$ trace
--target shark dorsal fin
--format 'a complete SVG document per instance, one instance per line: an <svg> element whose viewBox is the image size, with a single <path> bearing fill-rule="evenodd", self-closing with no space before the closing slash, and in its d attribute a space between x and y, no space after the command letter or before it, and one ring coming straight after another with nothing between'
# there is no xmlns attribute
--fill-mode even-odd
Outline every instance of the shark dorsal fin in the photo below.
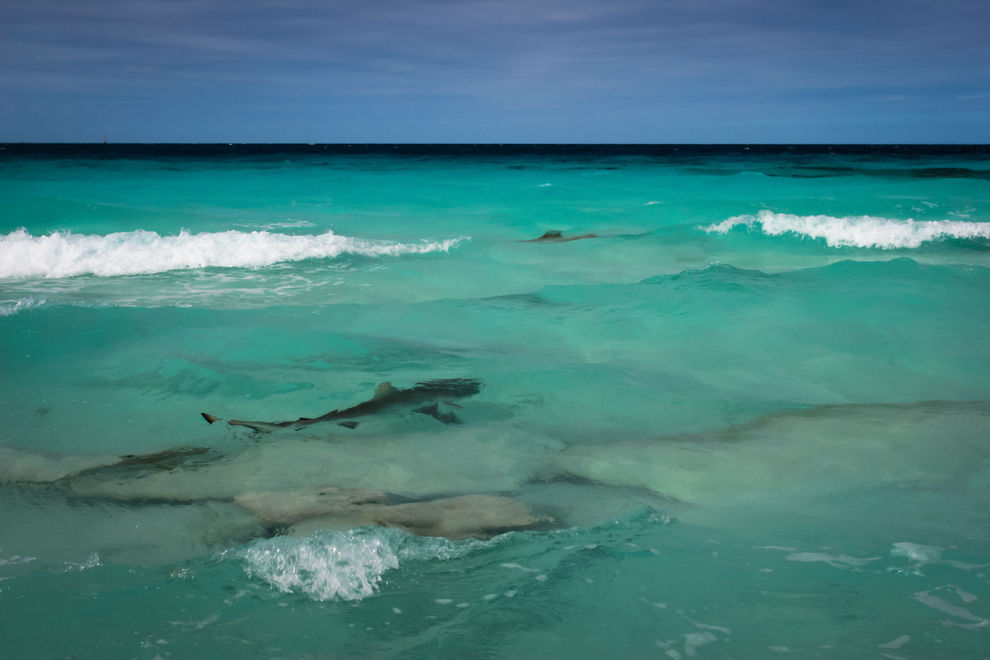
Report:
<svg viewBox="0 0 990 660"><path fill-rule="evenodd" d="M373 398L373 400L377 400L389 395L397 389L390 384L392 383L385 381L387 382L382 382L377 385Z"/></svg>

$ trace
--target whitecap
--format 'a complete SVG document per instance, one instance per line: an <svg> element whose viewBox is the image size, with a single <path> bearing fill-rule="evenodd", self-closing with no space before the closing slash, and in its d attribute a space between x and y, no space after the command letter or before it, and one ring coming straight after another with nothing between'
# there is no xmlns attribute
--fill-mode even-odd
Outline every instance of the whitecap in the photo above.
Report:
<svg viewBox="0 0 990 660"><path fill-rule="evenodd" d="M757 229L767 236L779 236L785 234L824 240L829 247L852 247L890 249L918 248L925 243L948 239L990 239L990 222L900 220L873 216L859 216L837 217L822 215L797 215L761 210L756 216L750 215L735 216L721 222L701 227L706 232L724 234L741 225L752 231Z"/></svg>
<svg viewBox="0 0 990 660"><path fill-rule="evenodd" d="M373 257L393 257L405 254L420 254L449 251L468 237L409 243L364 239L338 235L330 231L320 234L299 235L262 231L230 231L194 234L185 230L176 235L161 235L152 231L140 230L99 235L58 232L35 237L22 228L5 235L0 235L0 278L16 278L31 277L60 278L89 274L103 277L208 268L258 268L284 262L330 258L345 254Z"/></svg>

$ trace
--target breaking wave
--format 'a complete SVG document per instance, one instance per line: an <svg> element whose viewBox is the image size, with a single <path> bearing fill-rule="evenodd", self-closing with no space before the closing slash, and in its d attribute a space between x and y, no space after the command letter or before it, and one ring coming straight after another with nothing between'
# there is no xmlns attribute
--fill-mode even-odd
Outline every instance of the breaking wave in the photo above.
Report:
<svg viewBox="0 0 990 660"><path fill-rule="evenodd" d="M800 216L763 210L756 215L741 215L701 228L710 233L726 233L739 226L744 226L751 230L758 229L765 235L776 236L790 233L799 236L825 240L829 247L852 247L890 249L917 248L925 243L949 239L990 239L990 222L900 220L871 216L836 217L821 215Z"/></svg>
<svg viewBox="0 0 990 660"><path fill-rule="evenodd" d="M184 230L177 235L161 235L152 231L141 230L100 235L74 234L70 232L55 232L49 235L33 236L22 228L0 237L0 278L42 277L61 278L87 274L109 276L158 273L164 271L210 268L252 268L308 259L331 258L346 254L374 257L446 252L459 244L464 238L405 243L340 236L330 231L315 235L297 235L263 231L230 231L194 234Z"/></svg>

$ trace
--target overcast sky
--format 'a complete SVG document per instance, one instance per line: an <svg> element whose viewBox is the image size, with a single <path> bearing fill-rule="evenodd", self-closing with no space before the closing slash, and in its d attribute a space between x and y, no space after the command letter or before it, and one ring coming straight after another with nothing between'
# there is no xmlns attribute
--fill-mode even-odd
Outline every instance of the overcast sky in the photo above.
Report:
<svg viewBox="0 0 990 660"><path fill-rule="evenodd" d="M113 142L703 142L943 142L990 143L990 0L468 0L0 0L0 141L101 141L106 133Z"/></svg>

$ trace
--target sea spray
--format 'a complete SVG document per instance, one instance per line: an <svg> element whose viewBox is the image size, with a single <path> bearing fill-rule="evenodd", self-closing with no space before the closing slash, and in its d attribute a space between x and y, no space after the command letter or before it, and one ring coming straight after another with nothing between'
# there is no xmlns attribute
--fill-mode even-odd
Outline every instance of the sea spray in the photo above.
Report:
<svg viewBox="0 0 990 660"><path fill-rule="evenodd" d="M416 537L396 529L365 527L346 531L319 530L306 537L279 537L254 541L246 548L230 553L243 562L245 572L251 577L258 578L284 593L301 593L316 601L336 600L361 600L375 593L388 571L399 568L400 562L420 560L445 560L461 556L477 548L493 544L485 541L469 540L456 542L440 538Z"/></svg>
<svg viewBox="0 0 990 660"><path fill-rule="evenodd" d="M258 577L280 591L287 593L301 592L316 600L321 601L337 598L345 600L360 600L372 594L387 570L399 568L398 558L386 539L377 534L358 531L344 532L320 532L309 538L299 539L280 537L256 542L242 552L246 573L252 577Z"/></svg>

